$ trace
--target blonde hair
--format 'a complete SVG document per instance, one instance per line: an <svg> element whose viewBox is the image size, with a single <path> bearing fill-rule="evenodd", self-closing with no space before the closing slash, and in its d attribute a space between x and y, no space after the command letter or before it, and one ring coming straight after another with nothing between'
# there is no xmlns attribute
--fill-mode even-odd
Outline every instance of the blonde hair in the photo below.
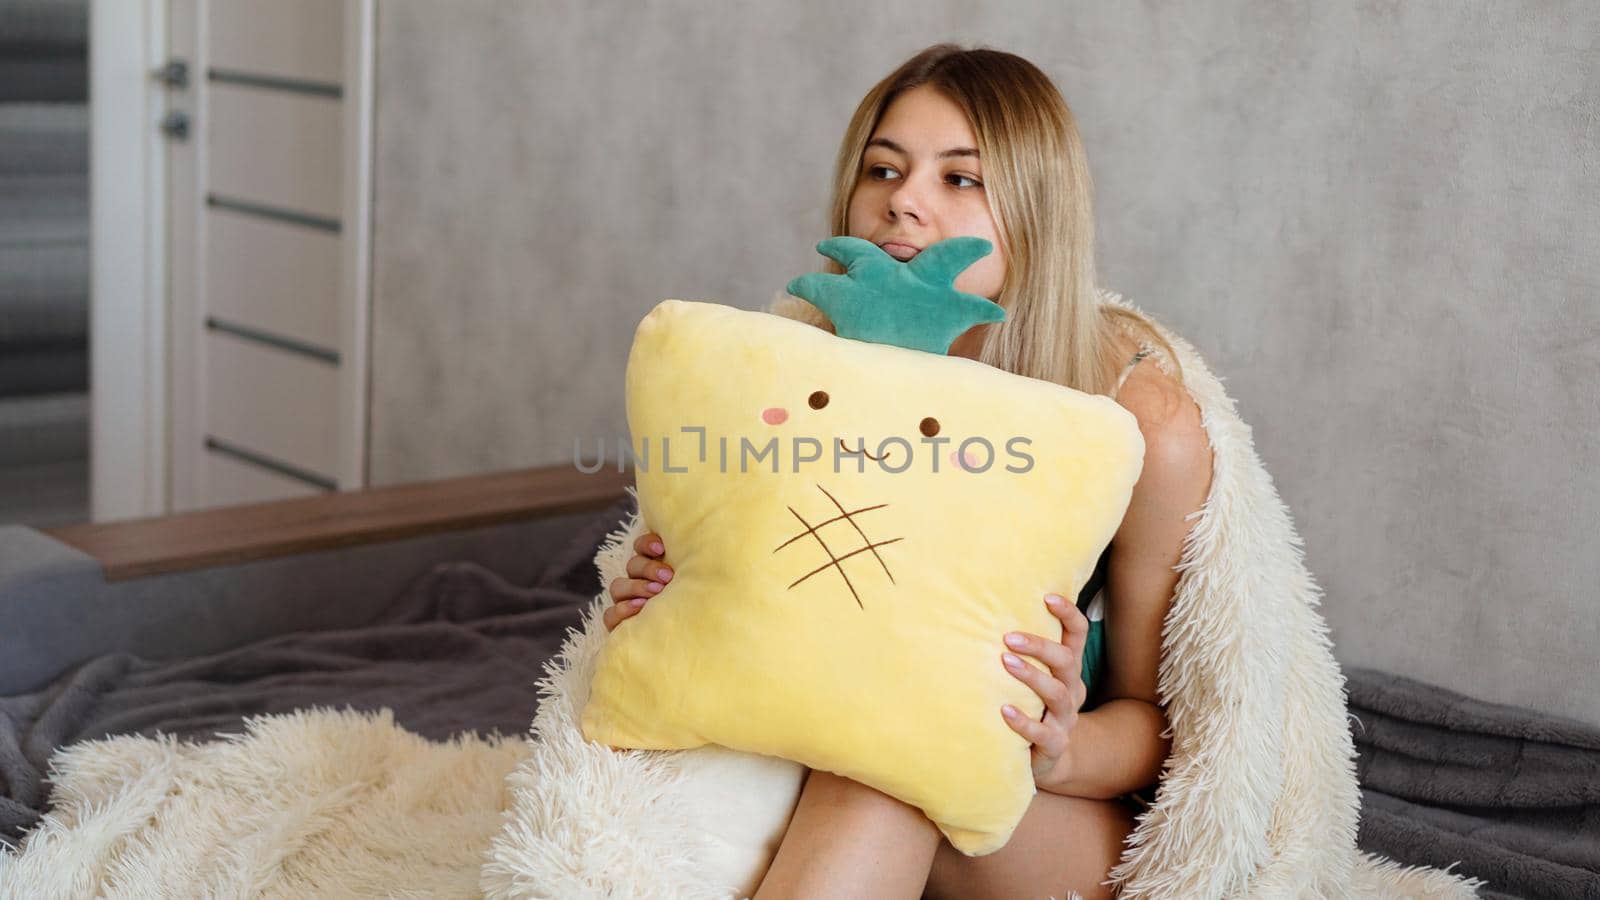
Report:
<svg viewBox="0 0 1600 900"><path fill-rule="evenodd" d="M1005 322L986 328L978 359L991 366L1090 393L1112 394L1125 359L1119 358L1113 336L1117 331L1163 352L1181 382L1177 354L1146 317L1133 310L1098 299L1091 178L1074 118L1056 86L1035 65L1016 55L986 48L964 49L949 43L930 46L905 62L868 92L851 118L837 156L831 211L831 234L848 235L848 212L867 143L886 109L899 95L925 84L938 90L963 109L975 133L989 202L1007 260L1007 274L996 302L1008 311ZM806 302L780 300L770 311L832 330L825 315ZM824 270L842 275L843 267L830 260Z"/></svg>

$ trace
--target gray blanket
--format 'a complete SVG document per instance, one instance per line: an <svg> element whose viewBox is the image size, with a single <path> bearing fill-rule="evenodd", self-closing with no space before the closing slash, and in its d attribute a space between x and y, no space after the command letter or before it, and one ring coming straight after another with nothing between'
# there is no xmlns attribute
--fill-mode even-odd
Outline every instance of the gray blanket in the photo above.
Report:
<svg viewBox="0 0 1600 900"><path fill-rule="evenodd" d="M516 587L475 563L440 564L401 593L377 620L359 629L288 634L217 654L176 661L153 661L125 654L102 656L77 666L37 693L0 698L0 842L15 842L48 810L48 760L57 747L115 735L171 735L196 742L244 730L244 718L319 706L365 710L391 709L398 725L437 741L461 732L525 734L538 706L536 683L569 630L580 627L582 610L600 589L592 557L607 533L632 509L626 497L577 532L551 559L532 587Z"/></svg>
<svg viewBox="0 0 1600 900"><path fill-rule="evenodd" d="M1492 888L1484 897L1600 898L1600 729L1510 706L1477 701L1442 688L1367 669L1349 668L1346 672L1353 734L1359 751L1358 774L1364 791L1359 846L1407 863L1445 866L1460 860L1458 870L1487 880Z"/></svg>
<svg viewBox="0 0 1600 900"><path fill-rule="evenodd" d="M536 681L570 628L579 627L582 609L601 587L591 559L605 535L631 510L624 499L575 534L532 587L516 587L472 563L442 564L401 594L378 621L359 629L287 635L211 656L164 663L115 654L84 663L38 693L0 699L0 840L17 840L48 808L47 762L54 750L69 743L121 734L171 734L196 741L243 730L244 717L318 706L392 710L401 725L436 740L461 732L522 734L537 711ZM1359 839L1361 847L1409 864L1447 865L1490 882L1486 897L1600 898L1600 729L1467 698L1442 689L1370 670L1346 669L1364 800Z"/></svg>

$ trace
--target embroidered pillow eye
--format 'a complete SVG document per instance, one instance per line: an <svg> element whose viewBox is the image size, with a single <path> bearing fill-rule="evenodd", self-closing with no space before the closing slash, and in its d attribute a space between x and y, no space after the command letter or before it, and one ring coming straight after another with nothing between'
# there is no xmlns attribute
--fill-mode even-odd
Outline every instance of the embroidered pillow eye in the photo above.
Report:
<svg viewBox="0 0 1600 900"><path fill-rule="evenodd" d="M926 417L921 421L919 430L924 437L934 437L939 433L940 427L938 420L932 417Z"/></svg>
<svg viewBox="0 0 1600 900"><path fill-rule="evenodd" d="M809 404L812 409L820 410L827 406L829 399L829 395L824 391L819 390L812 393L808 399Z"/></svg>

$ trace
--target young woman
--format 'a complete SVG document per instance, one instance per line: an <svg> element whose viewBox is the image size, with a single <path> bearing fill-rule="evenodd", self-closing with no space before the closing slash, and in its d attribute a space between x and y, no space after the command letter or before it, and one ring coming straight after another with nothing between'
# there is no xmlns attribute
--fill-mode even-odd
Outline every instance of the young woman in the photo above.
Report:
<svg viewBox="0 0 1600 900"><path fill-rule="evenodd" d="M1040 599L1064 624L1061 640L1034 634L996 635L996 662L1039 694L1047 707L1042 722L1021 716L1009 707L994 711L1031 745L1038 793L1007 846L976 859L954 850L919 809L832 773L813 770L758 897L963 897L1111 896L1102 883L1118 860L1145 791L1157 781L1169 747L1156 683L1162 635L1191 514L1201 508L1210 487L1212 455L1198 409L1183 386L1173 351L1140 315L1097 296L1090 178L1074 119L1057 89L1036 66L1010 53L937 44L911 58L866 94L848 126L837 161L831 231L872 241L903 262L937 240L968 235L987 238L997 249L960 274L955 288L991 299L1007 310L1005 322L973 327L948 351L1013 372L1112 397L1136 416L1147 449L1129 507L1092 580L1073 604L1053 595ZM609 586L608 630L636 614L673 576L658 534L641 536L624 578ZM1084 643L1103 602L1105 663L1089 696L1080 671ZM832 330L825 316L805 302L788 298L772 310ZM1017 661L1032 656L1049 672Z"/></svg>

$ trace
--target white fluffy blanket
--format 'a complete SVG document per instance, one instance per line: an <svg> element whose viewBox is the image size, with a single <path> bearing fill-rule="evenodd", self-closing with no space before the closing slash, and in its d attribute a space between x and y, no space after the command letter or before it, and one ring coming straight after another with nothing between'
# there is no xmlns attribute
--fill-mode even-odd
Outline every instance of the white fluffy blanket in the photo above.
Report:
<svg viewBox="0 0 1600 900"><path fill-rule="evenodd" d="M390 714L311 710L250 719L245 733L212 743L190 744L167 738L119 737L70 745L52 758L53 810L14 854L0 853L0 897L39 900L98 897L139 898L216 897L475 897L485 849L500 826L507 801L506 777L527 754L526 741L466 739L436 744L396 726Z"/></svg>
<svg viewBox="0 0 1600 900"><path fill-rule="evenodd" d="M1173 742L1154 804L1142 814L1112 878L1123 897L1278 897L1473 896L1482 882L1423 867L1405 868L1355 849L1360 797L1346 715L1346 689L1319 610L1320 592L1303 562L1301 540L1232 400L1186 339L1161 328L1180 359L1185 384L1200 410L1214 455L1212 486L1184 545L1173 603L1164 625L1158 689L1169 719ZM1104 291L1104 300L1137 309L1121 297Z"/></svg>
<svg viewBox="0 0 1600 900"><path fill-rule="evenodd" d="M55 811L15 854L0 853L0 896L414 896L719 898L752 890L782 835L804 774L794 763L717 749L615 752L583 741L576 724L604 629L598 622L603 593L540 681L543 701L527 741L430 743L397 727L389 717L317 710L250 720L248 734L204 746L140 738L116 738L66 747L52 762ZM1154 804L1142 816L1112 877L1124 897L1466 897L1482 882L1434 869L1400 866L1355 849L1359 801L1344 689L1292 521L1227 394L1186 341L1164 332L1178 351L1190 392L1200 407L1216 458L1211 491L1185 545L1173 607L1166 621L1159 684L1174 744ZM595 558L605 584L618 575L643 524L634 516L613 534Z"/></svg>

